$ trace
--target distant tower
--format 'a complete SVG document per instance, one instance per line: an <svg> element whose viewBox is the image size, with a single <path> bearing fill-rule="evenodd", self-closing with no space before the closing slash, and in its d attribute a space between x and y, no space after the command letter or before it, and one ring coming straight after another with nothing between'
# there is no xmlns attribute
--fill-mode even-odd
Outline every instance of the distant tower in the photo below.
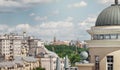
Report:
<svg viewBox="0 0 120 70"><path fill-rule="evenodd" d="M26 31L23 31L23 37L26 37Z"/></svg>
<svg viewBox="0 0 120 70"><path fill-rule="evenodd" d="M56 36L54 36L54 41L52 42L56 42Z"/></svg>
<svg viewBox="0 0 120 70"><path fill-rule="evenodd" d="M36 58L37 54L37 47L35 47L34 55Z"/></svg>
<svg viewBox="0 0 120 70"><path fill-rule="evenodd" d="M22 29L23 33L23 38L27 37L26 33L28 32L26 32L27 30L26 24L23 25L26 26Z"/></svg>

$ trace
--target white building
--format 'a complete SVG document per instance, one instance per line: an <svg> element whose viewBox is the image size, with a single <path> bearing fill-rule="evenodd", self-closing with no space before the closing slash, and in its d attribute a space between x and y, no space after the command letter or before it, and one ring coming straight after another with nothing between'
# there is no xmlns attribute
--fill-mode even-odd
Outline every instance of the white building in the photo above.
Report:
<svg viewBox="0 0 120 70"><path fill-rule="evenodd" d="M46 51L45 49L46 49L44 46L44 42L39 39L35 39L29 38L29 55L32 56L36 56L38 54L44 53L45 55Z"/></svg>
<svg viewBox="0 0 120 70"><path fill-rule="evenodd" d="M56 63L58 56L56 53L49 51L48 51L44 58L41 58L41 67L46 69L47 70L56 70L56 66L57 62ZM61 69L59 70L64 70L64 59L60 59L60 65Z"/></svg>
<svg viewBox="0 0 120 70"><path fill-rule="evenodd" d="M44 48L44 42L43 42L39 39L34 39L33 37L27 36L26 35L24 32L23 35L13 34L15 33L9 33L11 34L0 35L0 55L3 56L4 59L7 60L14 60L12 59L16 56L24 56L22 57L29 55L29 53L32 53L33 57L36 53L37 54L43 51L43 50L40 49L43 48Z"/></svg>
<svg viewBox="0 0 120 70"><path fill-rule="evenodd" d="M10 34L0 35L0 46L1 50L0 48L0 53L5 59L6 60L12 60L14 56L26 56L28 52L26 51L30 50L27 48L29 48L27 42L28 41L24 39L24 36L11 33Z"/></svg>

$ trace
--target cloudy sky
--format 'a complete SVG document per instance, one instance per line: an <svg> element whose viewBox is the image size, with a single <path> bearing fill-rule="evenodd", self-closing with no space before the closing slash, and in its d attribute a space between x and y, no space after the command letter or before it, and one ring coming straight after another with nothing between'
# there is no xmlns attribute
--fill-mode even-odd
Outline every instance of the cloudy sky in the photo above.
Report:
<svg viewBox="0 0 120 70"><path fill-rule="evenodd" d="M78 39L82 41L88 39L90 39L90 37L88 33L85 31L88 29L92 26L94 26L96 19L99 13L105 8L113 3L114 0L0 0L0 34L14 32L21 33L24 31L26 31L28 35L33 35L42 39L43 40L52 40L55 35L59 40L74 40Z"/></svg>

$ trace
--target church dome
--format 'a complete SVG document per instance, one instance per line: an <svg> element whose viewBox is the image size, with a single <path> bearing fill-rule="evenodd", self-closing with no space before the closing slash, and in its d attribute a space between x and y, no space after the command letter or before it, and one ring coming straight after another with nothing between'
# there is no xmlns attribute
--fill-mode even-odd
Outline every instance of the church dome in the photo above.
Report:
<svg viewBox="0 0 120 70"><path fill-rule="evenodd" d="M96 22L95 26L113 26L120 25L120 5L118 4L118 0L115 0L115 4L114 4L107 8L102 11L98 17Z"/></svg>

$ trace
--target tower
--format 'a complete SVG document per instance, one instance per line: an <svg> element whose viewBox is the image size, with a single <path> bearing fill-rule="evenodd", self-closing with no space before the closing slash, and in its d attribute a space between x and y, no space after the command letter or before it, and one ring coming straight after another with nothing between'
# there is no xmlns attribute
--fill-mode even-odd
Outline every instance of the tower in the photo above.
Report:
<svg viewBox="0 0 120 70"><path fill-rule="evenodd" d="M54 38L53 42L56 42L56 36L54 36Z"/></svg>
<svg viewBox="0 0 120 70"><path fill-rule="evenodd" d="M23 31L23 38L27 37L26 36L26 31Z"/></svg>

